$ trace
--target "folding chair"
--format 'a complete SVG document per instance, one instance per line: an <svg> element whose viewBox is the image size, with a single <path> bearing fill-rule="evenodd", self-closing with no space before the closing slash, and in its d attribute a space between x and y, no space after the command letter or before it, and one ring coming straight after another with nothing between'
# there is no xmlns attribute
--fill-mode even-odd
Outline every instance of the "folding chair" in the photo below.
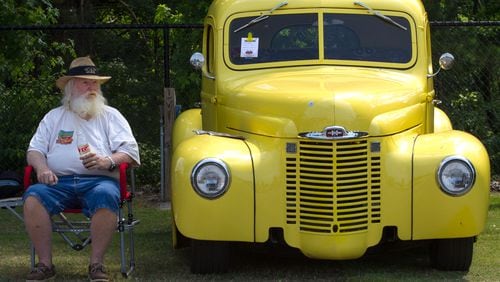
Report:
<svg viewBox="0 0 500 282"><path fill-rule="evenodd" d="M21 197L11 197L13 198L0 199L0 208L2 209L6 209L10 212L21 221L24 222L24 220L22 216L16 209L16 207L20 207L24 204Z"/></svg>
<svg viewBox="0 0 500 282"><path fill-rule="evenodd" d="M22 215L16 210L16 207L19 207L23 205L22 197L19 196L22 191L22 179L15 173L11 171L0 172L0 209L6 209L23 222L24 222Z"/></svg>
<svg viewBox="0 0 500 282"><path fill-rule="evenodd" d="M140 221L134 217L133 213L132 202L135 190L135 178L133 169L129 168L129 163L122 163L119 167L119 173L120 199L118 217L117 231L120 235L120 250L121 270L122 276L126 278L134 271L135 267L134 238L133 233L135 227ZM88 218L76 219L79 217L69 214L79 214L83 217L81 209L67 209L52 218L52 227L53 231L59 234L73 249L78 251L84 249L87 245L91 244L90 231L90 221ZM28 165L25 169L24 180L23 178L25 190L32 184L33 174L33 167ZM32 244L31 251L31 267L35 268L35 250ZM129 191L127 187L127 172L128 168L130 172L131 190ZM128 263L126 252L127 247L125 233L128 233ZM127 218L123 216L126 208Z"/></svg>

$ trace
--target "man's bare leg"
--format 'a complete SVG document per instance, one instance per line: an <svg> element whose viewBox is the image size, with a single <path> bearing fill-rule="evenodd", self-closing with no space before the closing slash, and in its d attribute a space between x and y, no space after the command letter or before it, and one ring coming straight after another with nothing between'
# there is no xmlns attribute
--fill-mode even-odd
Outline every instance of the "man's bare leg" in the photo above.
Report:
<svg viewBox="0 0 500 282"><path fill-rule="evenodd" d="M26 198L23 209L24 213L24 218L26 229L34 247L40 263L42 263L48 267L52 267L52 226L50 217L44 206L40 203L38 199L32 196Z"/></svg>
<svg viewBox="0 0 500 282"><path fill-rule="evenodd" d="M91 220L91 226L92 252L90 260L90 264L99 263L103 263L105 253L112 240L113 235L116 231L117 225L117 215L111 211L103 208L98 210L93 216Z"/></svg>

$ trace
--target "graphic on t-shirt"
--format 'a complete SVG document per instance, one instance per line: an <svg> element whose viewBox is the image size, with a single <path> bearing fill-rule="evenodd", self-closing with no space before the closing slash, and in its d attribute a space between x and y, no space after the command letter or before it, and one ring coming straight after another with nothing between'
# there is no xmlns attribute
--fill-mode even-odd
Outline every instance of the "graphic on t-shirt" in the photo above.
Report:
<svg viewBox="0 0 500 282"><path fill-rule="evenodd" d="M73 141L73 137L74 131L68 131L60 130L58 134L58 139L57 137L56 143L61 144L71 144Z"/></svg>

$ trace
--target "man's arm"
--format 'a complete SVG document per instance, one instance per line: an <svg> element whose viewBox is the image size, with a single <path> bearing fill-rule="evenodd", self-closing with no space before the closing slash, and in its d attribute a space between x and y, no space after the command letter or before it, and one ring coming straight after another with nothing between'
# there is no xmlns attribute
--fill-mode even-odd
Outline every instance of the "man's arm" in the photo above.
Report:
<svg viewBox="0 0 500 282"><path fill-rule="evenodd" d="M121 152L116 152L109 156L109 158L105 156L101 156L94 153L90 153L85 155L81 157L82 163L86 168L90 170L94 169L103 170L108 170L111 166L113 161L116 166L126 162L131 164L135 164L135 162L128 154Z"/></svg>
<svg viewBox="0 0 500 282"><path fill-rule="evenodd" d="M114 153L110 156L113 160L117 166L122 163L126 163L135 164L137 163L127 154L122 152L117 152L115 153ZM111 166L111 163L110 164Z"/></svg>
<svg viewBox="0 0 500 282"><path fill-rule="evenodd" d="M58 180L57 176L52 172L48 166L46 158L43 154L37 151L28 151L27 156L27 163L32 166L35 170L37 177L38 182L46 184L53 185L57 184Z"/></svg>

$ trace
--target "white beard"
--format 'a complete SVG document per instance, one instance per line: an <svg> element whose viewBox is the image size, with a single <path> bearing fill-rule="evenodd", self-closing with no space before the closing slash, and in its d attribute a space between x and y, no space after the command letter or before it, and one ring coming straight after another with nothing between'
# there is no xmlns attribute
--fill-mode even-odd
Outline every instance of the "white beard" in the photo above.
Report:
<svg viewBox="0 0 500 282"><path fill-rule="evenodd" d="M68 103L69 109L77 114L82 118L86 118L88 117L92 118L102 113L106 104L107 104L106 100L100 92L95 94L95 98L88 98L88 93L83 94L85 95L80 95L76 97L72 97Z"/></svg>

